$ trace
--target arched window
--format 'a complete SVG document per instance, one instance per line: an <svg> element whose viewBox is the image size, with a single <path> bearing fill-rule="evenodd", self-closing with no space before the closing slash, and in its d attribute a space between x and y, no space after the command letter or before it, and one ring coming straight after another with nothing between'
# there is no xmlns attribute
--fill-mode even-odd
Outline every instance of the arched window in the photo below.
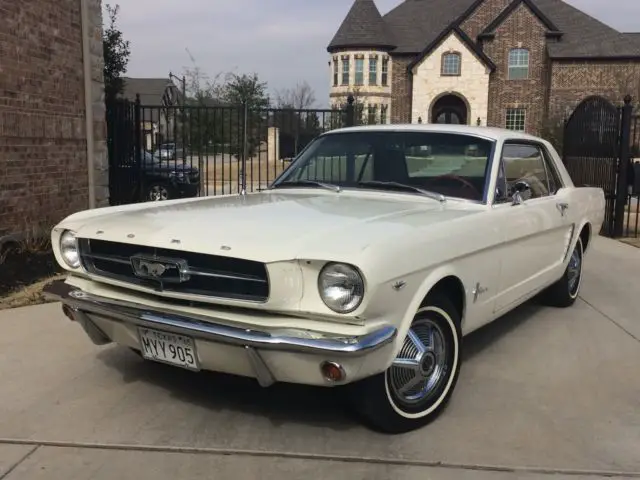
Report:
<svg viewBox="0 0 640 480"><path fill-rule="evenodd" d="M442 55L441 75L446 76L459 76L461 73L461 57L460 53L456 52L450 52Z"/></svg>
<svg viewBox="0 0 640 480"><path fill-rule="evenodd" d="M520 80L529 78L529 50L522 48L517 48L509 50L508 67L508 80Z"/></svg>

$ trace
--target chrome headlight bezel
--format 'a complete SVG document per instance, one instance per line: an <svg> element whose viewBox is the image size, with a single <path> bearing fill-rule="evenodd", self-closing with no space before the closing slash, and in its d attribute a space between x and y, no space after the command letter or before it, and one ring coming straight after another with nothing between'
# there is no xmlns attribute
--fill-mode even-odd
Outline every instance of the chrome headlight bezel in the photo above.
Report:
<svg viewBox="0 0 640 480"><path fill-rule="evenodd" d="M327 307L334 312L341 314L349 314L356 310L362 303L365 293L365 284L363 275L357 267L346 263L334 262L327 262L319 272L317 285L320 298ZM343 303L332 300L327 292L329 288L340 288L338 285L346 283L344 290L351 290L349 295L352 297L349 302ZM328 277L333 274L334 278Z"/></svg>
<svg viewBox="0 0 640 480"><path fill-rule="evenodd" d="M66 265L68 267L72 269L79 269L81 265L78 244L75 232L69 230L65 230L60 234L59 245L59 250L60 256Z"/></svg>

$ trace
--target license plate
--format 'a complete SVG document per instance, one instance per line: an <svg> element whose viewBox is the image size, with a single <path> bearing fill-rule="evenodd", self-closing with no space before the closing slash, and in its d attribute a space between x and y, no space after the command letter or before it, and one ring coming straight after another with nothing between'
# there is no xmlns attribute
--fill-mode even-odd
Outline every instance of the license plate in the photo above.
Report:
<svg viewBox="0 0 640 480"><path fill-rule="evenodd" d="M169 364L192 370L199 370L196 351L195 343L192 338L167 332L158 331L145 328L139 328L139 336L141 351L144 358L150 360Z"/></svg>

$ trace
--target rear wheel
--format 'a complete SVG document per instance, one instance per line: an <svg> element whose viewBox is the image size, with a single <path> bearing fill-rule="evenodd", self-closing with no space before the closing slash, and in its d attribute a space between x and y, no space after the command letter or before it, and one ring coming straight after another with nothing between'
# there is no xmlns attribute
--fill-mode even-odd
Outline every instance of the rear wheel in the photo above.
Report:
<svg viewBox="0 0 640 480"><path fill-rule="evenodd" d="M162 201L169 200L173 197L171 188L167 184L163 183L153 183L148 186L145 193L145 201Z"/></svg>
<svg viewBox="0 0 640 480"><path fill-rule="evenodd" d="M358 411L364 418L365 422L375 429L388 433L401 433L413 430L427 424L441 413L447 404L455 387L460 369L460 351L461 343L460 316L448 298L440 294L433 294L428 297L424 305L416 314L400 351L390 367L384 372L356 383L350 386L350 397Z"/></svg>
<svg viewBox="0 0 640 480"><path fill-rule="evenodd" d="M561 308L565 308L573 305L578 297L581 284L582 276L583 256L584 254L582 241L579 236L571 255L568 264L562 277L555 283L542 293L542 301L547 305Z"/></svg>

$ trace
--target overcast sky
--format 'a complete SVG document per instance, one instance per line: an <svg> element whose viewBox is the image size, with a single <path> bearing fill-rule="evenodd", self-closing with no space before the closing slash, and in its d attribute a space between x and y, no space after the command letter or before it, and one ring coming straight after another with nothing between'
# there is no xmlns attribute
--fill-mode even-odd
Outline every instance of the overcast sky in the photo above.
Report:
<svg viewBox="0 0 640 480"><path fill-rule="evenodd" d="M354 0L155 0L149 3L138 0L102 0L107 3L120 5L119 27L131 44L131 55L127 75L134 77L166 77L169 71L180 74L192 64L187 49L194 57L198 66L213 78L218 72L256 73L268 84L271 92L293 86L300 80L307 80L316 91L317 107L325 107L328 102L329 79L327 46ZM571 4L621 31L640 31L640 0L566 0ZM403 0L375 0L382 14L399 4Z"/></svg>

